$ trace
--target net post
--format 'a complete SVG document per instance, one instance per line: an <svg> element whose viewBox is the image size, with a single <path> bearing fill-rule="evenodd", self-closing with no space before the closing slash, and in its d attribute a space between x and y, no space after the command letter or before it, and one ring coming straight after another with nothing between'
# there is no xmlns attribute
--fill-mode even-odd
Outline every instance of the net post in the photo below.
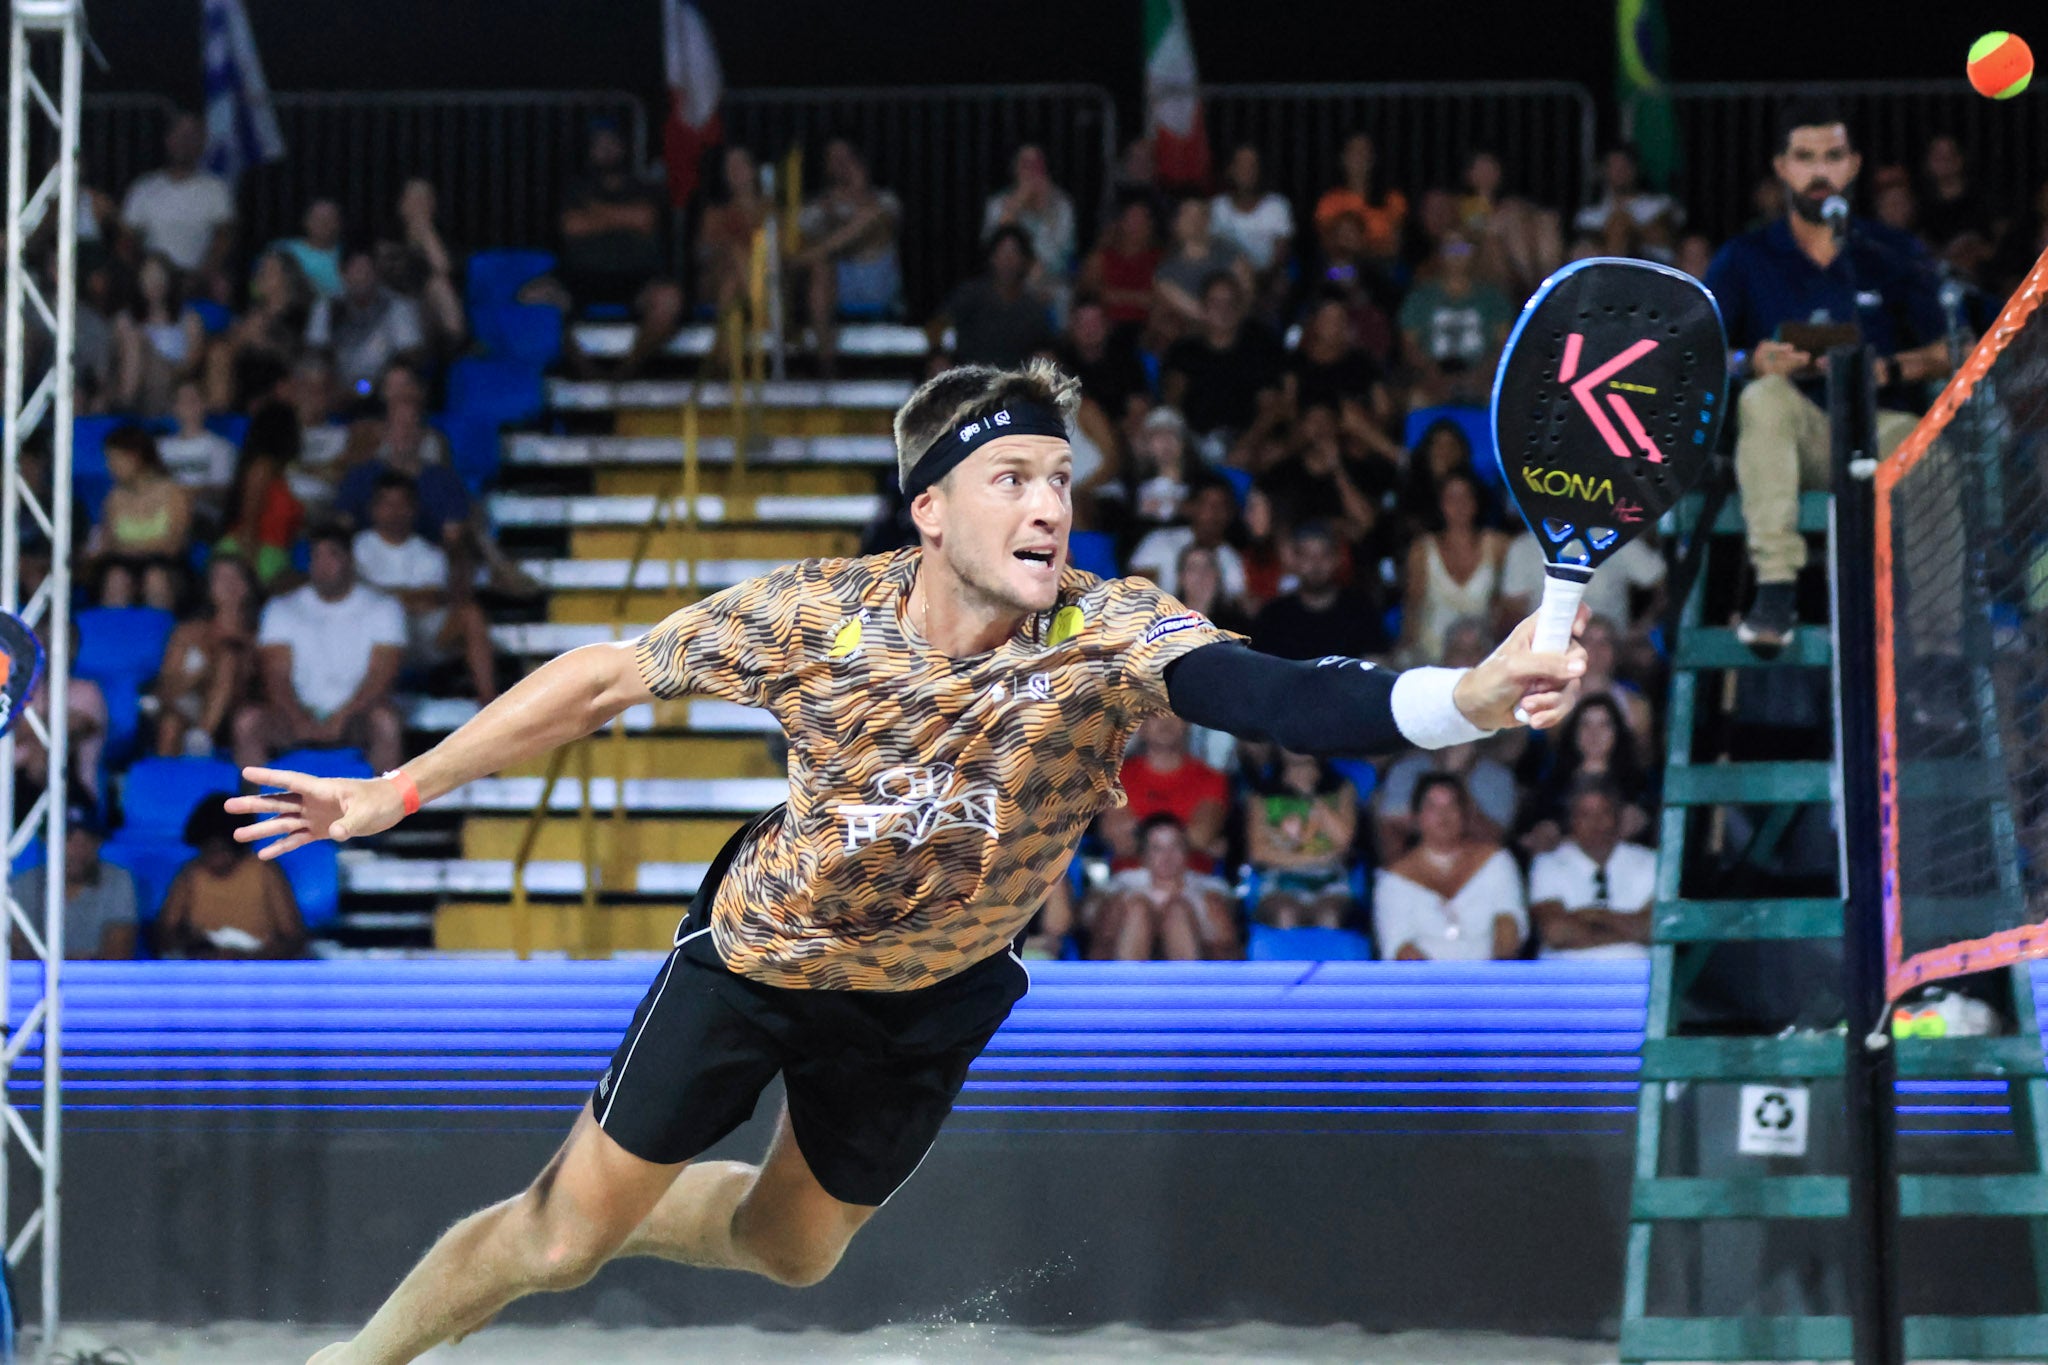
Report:
<svg viewBox="0 0 2048 1365"><path fill-rule="evenodd" d="M1887 1024L1880 840L1883 796L1879 766L1875 505L1876 415L1871 353L1865 346L1846 346L1830 351L1828 392L1834 503L1831 520L1836 742L1841 810L1839 825L1841 880L1845 900L1843 974L1848 1052L1844 1084L1850 1155L1850 1272L1855 1365L1900 1365L1905 1360L1897 1259L1899 1214L1894 1101L1895 1057Z"/></svg>

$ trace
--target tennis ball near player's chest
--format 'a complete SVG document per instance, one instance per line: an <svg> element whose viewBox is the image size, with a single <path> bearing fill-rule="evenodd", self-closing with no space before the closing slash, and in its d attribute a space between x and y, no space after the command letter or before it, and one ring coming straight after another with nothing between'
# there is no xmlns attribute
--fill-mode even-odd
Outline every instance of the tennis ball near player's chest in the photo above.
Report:
<svg viewBox="0 0 2048 1365"><path fill-rule="evenodd" d="M2008 32L1998 31L1981 36L1971 47L1967 62L1967 75L1974 89L1982 95L1996 99L2009 99L2023 92L2029 86L2034 64L2030 48L2024 40Z"/></svg>

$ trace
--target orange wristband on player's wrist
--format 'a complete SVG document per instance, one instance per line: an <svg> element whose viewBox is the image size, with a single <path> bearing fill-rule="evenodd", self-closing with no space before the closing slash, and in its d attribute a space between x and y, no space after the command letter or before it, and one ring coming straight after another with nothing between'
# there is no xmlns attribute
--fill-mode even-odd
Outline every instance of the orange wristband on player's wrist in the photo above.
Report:
<svg viewBox="0 0 2048 1365"><path fill-rule="evenodd" d="M410 816L416 814L421 808L421 798L416 785L412 778L401 769L394 769L382 775L384 779L393 783L397 788L401 797L405 815Z"/></svg>

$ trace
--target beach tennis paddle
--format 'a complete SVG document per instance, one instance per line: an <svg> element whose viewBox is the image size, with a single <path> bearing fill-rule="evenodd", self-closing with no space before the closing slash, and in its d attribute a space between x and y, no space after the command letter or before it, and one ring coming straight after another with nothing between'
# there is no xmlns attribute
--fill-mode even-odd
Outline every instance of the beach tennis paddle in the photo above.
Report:
<svg viewBox="0 0 2048 1365"><path fill-rule="evenodd" d="M1727 402L1727 344L1716 301L1700 283L1679 271L1638 259L1596 258L1572 263L1549 277L1525 305L1501 356L1492 394L1492 427L1506 488L1542 550L1547 573L1532 647L1540 652L1564 652L1587 584L1603 562L1657 521L1705 473Z"/></svg>
<svg viewBox="0 0 2048 1365"><path fill-rule="evenodd" d="M0 735L6 734L26 708L27 701L41 675L44 665L44 652L40 642L30 629L11 613L0 612Z"/></svg>

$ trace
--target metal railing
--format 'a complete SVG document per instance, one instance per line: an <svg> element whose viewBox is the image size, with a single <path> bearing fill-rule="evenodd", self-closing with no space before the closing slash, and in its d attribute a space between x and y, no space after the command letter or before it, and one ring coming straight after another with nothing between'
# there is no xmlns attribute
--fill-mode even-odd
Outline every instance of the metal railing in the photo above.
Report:
<svg viewBox="0 0 2048 1365"><path fill-rule="evenodd" d="M1117 112L1108 90L1090 85L738 89L727 93L722 115L728 141L750 147L764 158L794 146L808 159L807 183L821 183L823 147L834 137L845 137L866 155L874 184L898 195L904 209L900 244L905 273L905 302L912 316L925 317L938 307L955 284L981 271L981 227L986 200L1011 182L1014 151L1027 142L1043 147L1052 179L1072 197L1084 245L1108 199L1117 153Z"/></svg>
<svg viewBox="0 0 2048 1365"><path fill-rule="evenodd" d="M81 109L80 184L111 194L118 201L135 178L163 165L163 138L178 110L173 100L157 94L104 93L84 96Z"/></svg>
<svg viewBox="0 0 2048 1365"><path fill-rule="evenodd" d="M1739 230L1757 214L1752 197L1760 181L1770 176L1777 111L1794 97L1821 97L1838 103L1864 160L1863 182L1868 185L1877 166L1904 164L1917 176L1927 140L1939 132L1957 137L1978 187L1998 186L2002 198L2017 206L2031 206L2034 193L2048 175L2048 105L2036 98L1992 102L1976 95L1963 81L1945 80L1768 83L1685 83L1668 87L1684 155L1673 191L1687 210L1689 224L1719 240ZM1623 130L1632 130L1641 99L1633 99L1623 109Z"/></svg>
<svg viewBox="0 0 2048 1365"><path fill-rule="evenodd" d="M762 325L777 290L772 274L777 223L773 218L753 235L746 298L725 309L718 320L713 362L699 367L681 411L682 459L668 474L646 521L638 529L620 588L612 601L612 639L623 640L633 617L640 575L660 532L682 530L682 554L669 553L664 614L698 593L701 468L699 455L703 397L723 354L731 393L728 415L734 448L724 506L730 508L745 477L747 449L756 434L758 397L766 379L767 353ZM610 919L597 899L605 883L620 884L626 858L627 729L622 715L601 735L591 735L557 749L550 757L540 796L528 817L512 866L513 949L523 960L533 950L533 910L525 879L542 827L551 814L553 794L573 754L580 796L577 817L583 876L579 909L570 952L577 956L608 956L613 949ZM609 743L613 784L610 866L600 854L592 781L596 745Z"/></svg>
<svg viewBox="0 0 2048 1365"><path fill-rule="evenodd" d="M1340 147L1349 135L1360 130L1374 137L1379 181L1406 190L1412 203L1419 188L1459 186L1465 157L1475 149L1490 149L1502 159L1506 192L1569 211L1578 205L1593 168L1596 106L1589 90L1573 82L1513 82L1206 85L1202 90L1204 113L1219 171L1235 145L1247 142L1259 149L1268 184L1305 212L1336 179Z"/></svg>

